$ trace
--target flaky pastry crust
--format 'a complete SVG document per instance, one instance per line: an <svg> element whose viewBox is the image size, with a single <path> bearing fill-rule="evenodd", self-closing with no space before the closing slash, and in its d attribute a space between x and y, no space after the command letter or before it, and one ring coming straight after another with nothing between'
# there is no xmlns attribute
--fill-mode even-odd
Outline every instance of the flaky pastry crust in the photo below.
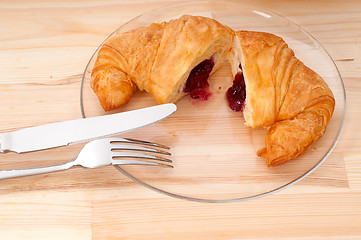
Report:
<svg viewBox="0 0 361 240"><path fill-rule="evenodd" d="M156 24L117 35L106 41L99 51L91 77L91 86L98 98L104 110L108 111L122 106L127 103L137 87L152 94L158 103L175 102L185 95L183 91L184 85L192 69L204 60L212 58L215 64L210 75L232 54L235 33L229 28L212 19L203 17L185 15L178 19Z"/></svg>
<svg viewBox="0 0 361 240"><path fill-rule="evenodd" d="M210 18L186 15L174 20L137 29L117 35L107 40L100 49L91 76L91 86L105 111L121 107L129 101L133 93L137 88L151 93L158 103L176 102L186 94L183 90L188 77L194 67L206 59L213 59L214 65L211 74L216 71L223 62L229 61L234 76L239 71L243 71L246 88L246 96L243 114L247 126L254 128L259 127L268 127L266 146L257 152L258 156L265 158L268 166L277 166L303 154L323 135L334 110L335 102L332 92L321 77L295 57L293 52L282 38L269 33L246 31L235 32L229 28ZM241 62L242 70L238 67Z"/></svg>
<svg viewBox="0 0 361 240"><path fill-rule="evenodd" d="M243 114L247 125L253 128L261 126L269 127L266 139L266 147L258 151L258 156L265 158L268 166L276 166L299 156L308 150L312 144L318 140L324 133L334 110L335 102L333 94L323 79L294 56L294 52L287 45L282 38L269 33L245 31L238 31L237 35L241 48L241 59L247 95Z"/></svg>

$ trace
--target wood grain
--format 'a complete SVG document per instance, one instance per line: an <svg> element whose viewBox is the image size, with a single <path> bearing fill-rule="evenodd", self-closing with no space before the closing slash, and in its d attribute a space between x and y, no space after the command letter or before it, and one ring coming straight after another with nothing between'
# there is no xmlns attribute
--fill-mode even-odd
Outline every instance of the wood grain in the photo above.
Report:
<svg viewBox="0 0 361 240"><path fill-rule="evenodd" d="M307 178L293 186L269 196L245 202L218 204L192 202L173 198L154 192L135 183L111 167L89 170L77 168L64 172L1 181L0 194L0 229L1 239L361 239L361 139L360 135L361 63L361 2L356 0L340 1L285 1L247 0L243 1L266 8L289 18L314 36L325 48L334 60L342 76L347 94L347 109L345 126L339 142L325 162ZM143 12L178 1L117 1L113 0L101 1L86 0L78 1L0 1L0 113L0 132L12 131L19 128L81 117L79 109L79 93L81 76L89 59L99 44L117 27ZM0 169L30 167L64 162L70 159L78 152L82 145L66 147L23 155L12 154L0 155Z"/></svg>

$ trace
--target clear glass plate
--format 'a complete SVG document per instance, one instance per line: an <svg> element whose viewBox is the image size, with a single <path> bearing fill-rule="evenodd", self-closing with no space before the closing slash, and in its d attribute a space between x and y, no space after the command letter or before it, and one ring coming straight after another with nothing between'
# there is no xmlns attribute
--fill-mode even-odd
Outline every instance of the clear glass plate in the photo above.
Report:
<svg viewBox="0 0 361 240"><path fill-rule="evenodd" d="M256 156L256 151L264 146L266 132L263 128L253 129L245 127L242 113L237 113L230 110L225 99L225 92L232 83L229 65L225 64L216 73L210 77L210 88L214 95L205 103L193 101L187 96L177 102L178 111L170 117L156 124L122 135L122 136L158 142L170 146L175 169L156 167L134 166L115 167L120 171L138 183L157 191L171 196L189 200L211 202L224 202L245 200L263 196L282 189L297 182L315 170L328 156L339 138L343 125L345 113L345 91L341 77L332 59L321 45L308 33L287 19L269 11L255 7L238 3L222 2L193 2L172 5L150 11L128 22L115 31L112 35L149 25L154 22L168 21L186 14L203 16L212 18L236 30L248 30L269 32L282 37L294 51L297 57L307 65L321 75L334 93L336 101L335 111L325 134L306 154L283 165L271 168L267 167L264 160ZM97 50L87 65L82 81L81 94L81 110L84 117L88 117L106 114L101 108L99 103L89 84L91 72L97 55ZM134 95L128 105L111 113L146 107L157 104L149 93L137 91Z"/></svg>

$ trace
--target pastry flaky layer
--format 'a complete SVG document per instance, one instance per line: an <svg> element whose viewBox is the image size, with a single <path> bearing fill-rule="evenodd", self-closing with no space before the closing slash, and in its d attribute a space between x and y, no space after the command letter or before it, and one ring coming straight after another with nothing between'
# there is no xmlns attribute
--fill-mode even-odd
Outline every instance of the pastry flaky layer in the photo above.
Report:
<svg viewBox="0 0 361 240"><path fill-rule="evenodd" d="M236 34L229 28L212 19L203 17L186 15L177 19L123 33L115 36L106 41L100 49L91 76L91 86L98 98L104 110L108 111L125 105L130 99L136 88L150 92L158 103L175 102L185 95L183 89L186 81L192 69L204 60L212 58L214 65L211 74L231 55Z"/></svg>
<svg viewBox="0 0 361 240"><path fill-rule="evenodd" d="M265 158L269 166L276 166L301 155L309 149L311 145L323 135L334 110L335 102L333 94L323 79L294 56L294 52L290 49L283 39L272 34L260 32L240 31L236 33L241 47L241 59L247 95L243 114L247 125L253 128L261 126L269 127L266 139L266 147L257 152L258 156Z"/></svg>
<svg viewBox="0 0 361 240"><path fill-rule="evenodd" d="M239 71L243 72L246 89L246 95L243 113L246 125L253 128L260 127L268 128L265 147L257 152L258 156L265 158L268 166L277 166L303 154L323 135L334 111L335 101L331 90L319 75L307 67L295 57L293 52L282 38L269 33L246 31L235 32L228 27L212 19L203 17L186 15L174 20L152 25L116 35L105 42L100 49L91 76L91 86L97 96L104 110L108 111L125 105L130 99L133 93L137 88L151 93L158 103L175 102L185 95L184 88L191 71L199 64L205 60L211 59L214 64L210 75L223 63L227 61L231 64L233 76L237 76Z"/></svg>

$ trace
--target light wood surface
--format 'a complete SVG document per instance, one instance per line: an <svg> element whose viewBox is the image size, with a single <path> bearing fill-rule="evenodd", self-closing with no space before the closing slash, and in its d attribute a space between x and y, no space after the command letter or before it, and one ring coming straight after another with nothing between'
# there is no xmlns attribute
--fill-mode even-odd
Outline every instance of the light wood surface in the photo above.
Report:
<svg viewBox="0 0 361 240"><path fill-rule="evenodd" d="M160 194L137 184L111 167L89 170L78 168L63 172L14 179L2 180L0 187L0 239L361 239L361 131L360 122L361 76L361 1L244 1L273 11L292 20L314 36L324 47L335 61L344 81L347 95L347 107L345 127L339 143L324 163L312 174L297 184L275 194L249 201L232 203L201 203L182 200ZM81 117L79 102L80 79L88 61L100 42L118 27L143 12L178 1L90 1L1 1L0 6L0 133L31 126ZM28 167L60 163L71 159L81 148L81 144L67 147L21 155L10 153L0 155L0 169Z"/></svg>

